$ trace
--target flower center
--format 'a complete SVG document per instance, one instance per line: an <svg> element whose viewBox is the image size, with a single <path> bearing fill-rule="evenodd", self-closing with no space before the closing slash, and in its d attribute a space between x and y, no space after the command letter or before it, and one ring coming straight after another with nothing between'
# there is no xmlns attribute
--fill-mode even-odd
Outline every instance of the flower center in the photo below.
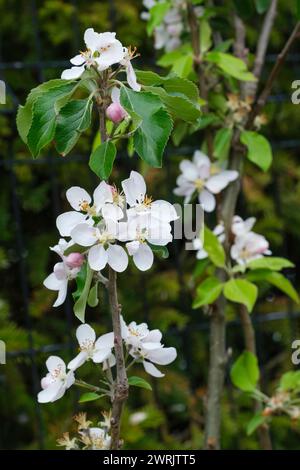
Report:
<svg viewBox="0 0 300 470"><path fill-rule="evenodd" d="M197 178L194 182L195 187L198 192L200 192L204 187L204 180L203 180L199 178L198 180Z"/></svg>
<svg viewBox="0 0 300 470"><path fill-rule="evenodd" d="M89 353L92 351L94 344L94 342L93 341L89 339L84 339L80 344L80 349L81 351L85 351Z"/></svg>
<svg viewBox="0 0 300 470"><path fill-rule="evenodd" d="M90 205L87 201L83 200L84 201L80 202L79 207L80 211L85 212L89 215L91 216L95 216L97 215L96 208L94 206L90 206Z"/></svg>

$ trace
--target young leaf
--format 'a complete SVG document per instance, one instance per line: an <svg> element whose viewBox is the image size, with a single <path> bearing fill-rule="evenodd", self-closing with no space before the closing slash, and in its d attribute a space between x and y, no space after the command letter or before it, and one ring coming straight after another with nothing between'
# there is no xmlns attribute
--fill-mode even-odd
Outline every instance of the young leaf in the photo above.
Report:
<svg viewBox="0 0 300 470"><path fill-rule="evenodd" d="M92 153L89 161L89 165L92 171L100 178L104 180L108 179L111 173L116 155L116 149L115 144L111 141L106 141L96 148Z"/></svg>
<svg viewBox="0 0 300 470"><path fill-rule="evenodd" d="M244 279L232 279L227 281L224 287L224 296L229 300L233 302L244 304L247 308L250 313L253 308L257 298L258 290L256 285Z"/></svg>
<svg viewBox="0 0 300 470"><path fill-rule="evenodd" d="M134 386L144 388L150 390L152 390L152 388L150 384L145 380L139 377L135 376L132 376L128 378L128 383L130 386Z"/></svg>
<svg viewBox="0 0 300 470"><path fill-rule="evenodd" d="M30 129L27 136L27 144L33 156L38 158L40 151L54 139L56 124L57 114L59 110L56 106L56 102L63 97L69 96L72 92L74 87L74 83L67 83L59 87L53 88L41 94L33 104L32 115L33 116Z"/></svg>
<svg viewBox="0 0 300 470"><path fill-rule="evenodd" d="M98 399L102 397L104 395L100 395L94 392L87 392L80 396L79 403L84 403L97 400Z"/></svg>
<svg viewBox="0 0 300 470"><path fill-rule="evenodd" d="M240 138L241 142L248 148L247 158L259 167L264 171L268 170L272 162L272 150L270 145L267 139L263 136L253 131L243 131Z"/></svg>
<svg viewBox="0 0 300 470"><path fill-rule="evenodd" d="M77 287L76 291L72 293L73 300L76 301L81 295L84 288L85 283L87 274L87 263L84 263L76 277L76 287ZM74 251L74 247L80 246L78 245L74 245L68 249L73 251L67 251L63 254L67 255ZM86 247L83 248L86 250ZM76 251L78 252L77 248Z"/></svg>
<svg viewBox="0 0 300 470"><path fill-rule="evenodd" d="M99 302L98 295L98 282L96 282L92 288L91 288L89 293L88 300L87 302L90 307L95 307L97 306Z"/></svg>
<svg viewBox="0 0 300 470"><path fill-rule="evenodd" d="M217 51L208 52L205 56L205 60L206 60L215 64L222 70L229 75L241 81L256 81L255 77L252 73L247 70L247 67L244 61L230 54Z"/></svg>
<svg viewBox="0 0 300 470"><path fill-rule="evenodd" d="M87 265L87 270L84 287L83 288L79 298L78 299L74 305L74 313L77 318L83 323L84 323L85 317L85 313L87 301L93 276L93 272L90 268L88 264Z"/></svg>
<svg viewBox="0 0 300 470"><path fill-rule="evenodd" d="M235 386L243 391L250 392L254 390L256 386L259 379L259 370L258 366L257 357L248 351L244 351L238 358L233 365L230 372L231 380Z"/></svg>
<svg viewBox="0 0 300 470"><path fill-rule="evenodd" d="M223 289L223 284L216 277L212 276L204 280L197 288L196 297L193 303L193 308L195 309L200 307L204 305L212 304L218 298L221 293Z"/></svg>
<svg viewBox="0 0 300 470"><path fill-rule="evenodd" d="M294 267L294 264L290 261L284 258L276 257L271 257L267 256L269 257L263 257L252 261L247 264L247 268L252 269L250 270L261 269L268 269L274 271L280 271L285 268L290 268Z"/></svg>
<svg viewBox="0 0 300 470"><path fill-rule="evenodd" d="M45 82L33 89L32 89L27 98L24 106L19 105L16 120L17 128L21 138L27 145L27 137L32 121L32 109L33 105L38 98L40 96L47 91L54 88L59 88L63 85L69 84L71 83L75 84L77 82L71 81L67 81L59 79L55 79Z"/></svg>
<svg viewBox="0 0 300 470"><path fill-rule="evenodd" d="M149 164L154 167L162 167L162 158L163 152L171 132L173 123L169 115L165 109L159 97L150 93L133 91L125 87L122 87L121 94L121 103L130 115L134 117L138 116L141 120L140 124L134 135L134 147L139 156Z"/></svg>
<svg viewBox="0 0 300 470"><path fill-rule="evenodd" d="M269 8L271 1L272 0L255 0L256 11L260 14L263 14Z"/></svg>
<svg viewBox="0 0 300 470"><path fill-rule="evenodd" d="M290 371L284 374L283 374L280 380L280 389L286 391L290 390L294 390L300 388L300 371Z"/></svg>
<svg viewBox="0 0 300 470"><path fill-rule="evenodd" d="M233 131L231 128L222 128L217 131L217 132L215 136L213 145L214 149L214 156L220 160L224 160L227 159L232 137Z"/></svg>
<svg viewBox="0 0 300 470"><path fill-rule="evenodd" d="M164 259L168 258L169 256L169 252L167 247L165 246L155 245L148 243L148 244L154 253L155 253L160 257Z"/></svg>
<svg viewBox="0 0 300 470"><path fill-rule="evenodd" d="M67 103L61 110L58 117L55 135L55 143L58 152L64 156L73 148L79 138L81 132L82 132L89 128L91 121L92 106L93 104L91 99L87 98L88 99L77 100L73 100Z"/></svg>
<svg viewBox="0 0 300 470"><path fill-rule="evenodd" d="M258 281L265 281L273 285L282 291L298 304L299 302L299 296L290 281L280 273L272 271L265 269L257 269L252 271L247 274L247 278L251 281L257 282Z"/></svg>
<svg viewBox="0 0 300 470"><path fill-rule="evenodd" d="M223 247L214 233L205 226L204 231L204 249L208 254L209 257L213 263L214 264L218 267L223 267L225 264L225 253Z"/></svg>
<svg viewBox="0 0 300 470"><path fill-rule="evenodd" d="M262 415L261 413L257 413L257 414L253 416L249 422L248 422L246 430L248 436L249 436L259 427L266 422L267 418L267 417Z"/></svg>

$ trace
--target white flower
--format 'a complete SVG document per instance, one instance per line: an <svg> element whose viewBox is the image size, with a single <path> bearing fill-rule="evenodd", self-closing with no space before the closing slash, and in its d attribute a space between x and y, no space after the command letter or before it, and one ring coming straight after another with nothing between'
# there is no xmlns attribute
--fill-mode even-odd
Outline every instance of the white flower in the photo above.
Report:
<svg viewBox="0 0 300 470"><path fill-rule="evenodd" d="M135 91L139 92L141 89L141 85L137 83L137 80L135 72L130 61L134 58L135 50L131 50L127 48L124 48L124 56L121 62L119 63L125 67L128 85Z"/></svg>
<svg viewBox="0 0 300 470"><path fill-rule="evenodd" d="M256 221L257 220L253 217L249 218L244 221L243 220L240 216L235 215L233 218L231 229L232 232L236 237L244 235L251 231Z"/></svg>
<svg viewBox="0 0 300 470"><path fill-rule="evenodd" d="M69 236L74 228L79 224L85 223L92 224L93 222L93 217L100 217L109 218L114 220L118 220L122 218L124 214L122 209L124 204L124 198L111 186L104 181L102 181L95 190L93 194L93 204L90 196L85 189L75 186L67 190L66 195L68 201L74 210L59 215L56 221L57 228L62 236Z"/></svg>
<svg viewBox="0 0 300 470"><path fill-rule="evenodd" d="M53 402L57 400L63 396L65 392L75 381L75 379L73 371L66 372L66 366L64 362L60 357L56 356L51 356L47 359L46 364L48 371L47 375L41 380L41 386L43 390L38 394L38 403L44 403Z"/></svg>
<svg viewBox="0 0 300 470"><path fill-rule="evenodd" d="M234 243L231 248L231 258L241 265L245 265L249 262L255 259L261 258L265 255L270 255L269 244L265 237L256 233L250 231L236 237Z"/></svg>
<svg viewBox="0 0 300 470"><path fill-rule="evenodd" d="M177 219L178 217L174 208L169 202L162 200L153 201L151 197L148 197L146 193L146 184L144 178L137 172L131 170L130 177L122 182L122 187L125 194L127 203L131 207L127 211L128 218L138 218L144 222L151 217L165 223L169 223Z"/></svg>
<svg viewBox="0 0 300 470"><path fill-rule="evenodd" d="M81 263L76 266L72 265L69 261L69 257L64 256L64 252L73 245L73 241L67 242L63 239L60 239L58 245L49 248L60 256L62 260L61 262L55 264L53 271L44 281L43 283L45 287L51 290L58 291L58 296L53 306L57 307L64 303L67 293L68 282L76 277L79 272L81 268ZM82 257L82 263L84 260Z"/></svg>
<svg viewBox="0 0 300 470"><path fill-rule="evenodd" d="M88 445L89 449L94 450L110 450L111 438L103 429L96 427L91 427L86 430L78 432L83 436L83 441Z"/></svg>
<svg viewBox="0 0 300 470"><path fill-rule="evenodd" d="M174 361L177 356L176 350L174 347L166 348L161 344L162 335L160 331L157 329L149 331L147 324L145 323L138 325L134 322L132 322L127 326L122 317L121 322L122 336L130 355L137 360L142 362L146 372L155 377L163 377L164 375L155 367L153 363L161 365L167 365Z"/></svg>
<svg viewBox="0 0 300 470"><path fill-rule="evenodd" d="M123 47L120 41L115 38L116 34L111 32L100 33L96 33L93 28L88 28L84 34L84 40L88 51L82 52L71 59L70 62L74 65L71 69L67 69L62 72L61 79L77 79L81 77L86 67L95 66L100 71L105 70L115 63L119 63L123 59L124 55Z"/></svg>
<svg viewBox="0 0 300 470"><path fill-rule="evenodd" d="M207 258L208 256L207 252L204 249L202 240L199 238L195 238L193 241L193 246L195 250L197 250L196 258L200 260L203 259ZM213 230L213 232L217 237L220 243L222 243L225 241L224 224L220 222Z"/></svg>
<svg viewBox="0 0 300 470"><path fill-rule="evenodd" d="M77 328L76 332L76 336L79 344L80 350L79 354L75 358L68 363L68 368L74 371L90 359L95 363L102 363L112 357L112 350L114 343L114 333L108 333L101 336L96 340L96 334L92 327L87 324L82 324Z"/></svg>
<svg viewBox="0 0 300 470"><path fill-rule="evenodd" d="M198 193L198 198L203 207L206 212L211 212L215 209L216 203L214 194L220 193L227 185L238 177L238 172L233 170L223 170L212 164L207 156L199 151L195 151L192 162L188 160L183 160L180 164L181 174L177 179L177 187L174 191L175 194L181 196L185 196L184 202L186 203L190 202L191 198L196 190Z"/></svg>
<svg viewBox="0 0 300 470"><path fill-rule="evenodd" d="M118 272L124 272L128 265L128 257L124 248L119 245L115 244L118 236L118 224L112 220L108 219L103 221L95 227L93 227L85 223L77 225L71 232L72 239L81 246L91 247L88 251L88 262L91 268L95 271L99 271L105 268L107 264L113 269Z"/></svg>
<svg viewBox="0 0 300 470"><path fill-rule="evenodd" d="M146 420L149 414L143 411L138 411L140 412L136 412L131 415L130 414L129 420L130 424L135 425L137 425Z"/></svg>

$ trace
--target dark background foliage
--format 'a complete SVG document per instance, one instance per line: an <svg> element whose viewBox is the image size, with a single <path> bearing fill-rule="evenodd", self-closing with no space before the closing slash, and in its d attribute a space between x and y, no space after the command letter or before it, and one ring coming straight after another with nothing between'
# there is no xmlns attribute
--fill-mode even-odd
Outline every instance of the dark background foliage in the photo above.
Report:
<svg viewBox="0 0 300 470"><path fill-rule="evenodd" d="M48 355L54 353L69 359L75 351L74 333L78 323L73 317L71 297L61 308L53 309L54 292L46 290L42 283L56 259L47 248L57 242L56 215L68 208L65 198L65 190L72 185L80 185L91 191L97 183L87 164L91 147L97 131L96 127L84 135L70 156L62 158L51 147L35 162L17 135L15 124L15 113L18 103L23 103L30 89L42 81L59 76L68 61L81 47L84 30L92 25L97 31L114 30L124 45L136 45L141 55L134 64L139 68L154 67L156 54L152 47L152 39L146 37L145 24L140 18L142 6L139 0L92 1L75 0L0 0L0 72L7 85L8 97L6 106L0 105L0 157L1 179L0 206L0 267L1 275L0 298L0 338L7 343L7 366L0 366L0 449L55 448L56 438L72 427L72 415L79 410L85 410L97 420L100 407L108 408L107 401L79 405L76 390L72 389L57 403L39 406L35 398ZM183 243L176 242L171 246L169 260L158 259L149 273L139 273L133 266L119 277L120 298L127 320L148 321L153 328L159 328L165 333L165 344L177 346L179 355L175 364L167 368L165 379L152 381L153 393L142 389L132 389L124 420L123 431L128 448L157 449L161 448L188 449L201 447L203 436L203 403L206 387L208 348L207 319L203 311L191 309L192 297L198 278L194 253L183 251ZM241 216L255 215L258 220L256 229L269 239L274 254L288 257L298 266L300 255L300 224L299 107L290 103L291 82L300 76L298 52L294 48L277 82L267 108L269 123L265 131L273 146L275 158L271 171L265 175L248 162L239 205ZM263 387L271 393L280 374L290 368L291 341L300 336L297 308L276 290L262 290L254 314L260 363L262 367ZM194 148L200 147L199 135L183 143L182 149L167 148L163 170L149 169L135 156L128 159L125 148L120 148L113 176L117 182L135 168L144 172L152 194L173 201L172 192L182 156L191 156ZM257 448L256 436L246 437L245 426L251 415L251 402L234 389L227 377L223 405L223 447L228 448ZM264 76L268 73L276 52L280 50L294 23L291 1L280 2L280 10L272 36L270 52ZM271 432L276 448L299 448L299 426L279 417L273 421ZM87 318L99 334L111 329L105 293L101 291L100 307L88 312ZM243 349L241 330L233 309L228 307L228 345L236 357ZM258 19L249 18L247 32L249 44L255 48ZM229 16L223 15L214 20L228 38L232 35ZM292 270L287 273L295 286L299 286L299 272ZM144 420L137 425L131 416L138 411L144 412ZM88 379L93 370L87 366L83 371ZM142 376L143 372L137 368L136 373Z"/></svg>

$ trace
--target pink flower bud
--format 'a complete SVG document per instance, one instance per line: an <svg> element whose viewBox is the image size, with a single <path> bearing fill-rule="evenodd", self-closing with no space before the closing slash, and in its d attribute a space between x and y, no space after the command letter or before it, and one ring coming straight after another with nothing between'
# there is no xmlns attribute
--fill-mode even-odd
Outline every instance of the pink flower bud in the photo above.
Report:
<svg viewBox="0 0 300 470"><path fill-rule="evenodd" d="M126 116L126 112L122 106L118 103L111 103L106 110L106 114L107 118L111 120L112 122L117 123L121 122Z"/></svg>
<svg viewBox="0 0 300 470"><path fill-rule="evenodd" d="M84 257L81 253L75 252L74 253L70 253L66 258L66 263L69 268L76 268L81 267L84 261Z"/></svg>

